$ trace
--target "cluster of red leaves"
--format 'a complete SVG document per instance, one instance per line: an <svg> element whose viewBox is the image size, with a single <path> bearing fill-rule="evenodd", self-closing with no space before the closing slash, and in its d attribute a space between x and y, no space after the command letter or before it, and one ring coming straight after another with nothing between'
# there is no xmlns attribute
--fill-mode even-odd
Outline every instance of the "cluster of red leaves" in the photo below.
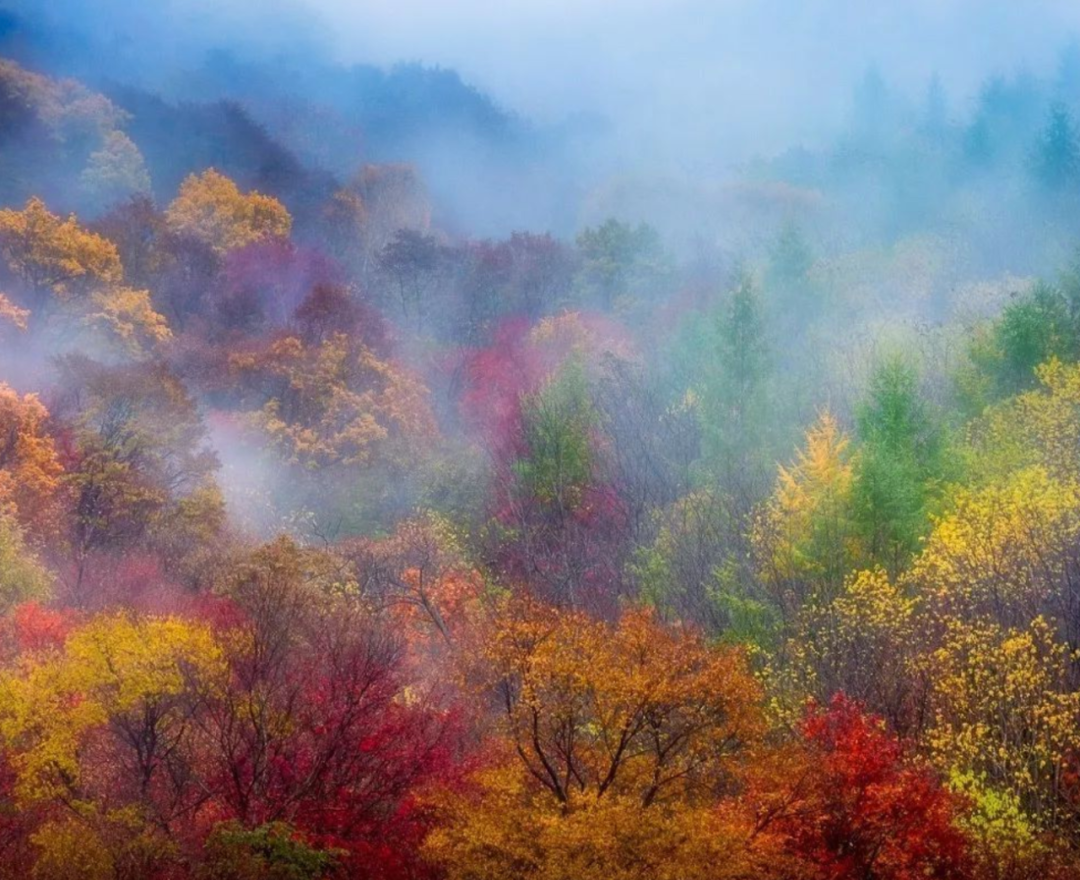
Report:
<svg viewBox="0 0 1080 880"><path fill-rule="evenodd" d="M838 694L827 708L811 706L802 722L801 735L809 750L805 798L781 823L797 851L818 866L829 880L843 880L872 877L881 880L916 880L921 877L947 880L968 876L967 841L955 822L963 806L930 770L905 756L901 742L885 730L882 720L864 713L856 703Z"/></svg>

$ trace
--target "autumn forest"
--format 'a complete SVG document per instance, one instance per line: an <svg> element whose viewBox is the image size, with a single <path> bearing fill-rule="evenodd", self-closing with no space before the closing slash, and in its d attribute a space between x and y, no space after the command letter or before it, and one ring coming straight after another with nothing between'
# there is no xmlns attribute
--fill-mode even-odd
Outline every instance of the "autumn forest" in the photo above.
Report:
<svg viewBox="0 0 1080 880"><path fill-rule="evenodd" d="M149 49L105 34L84 2L64 0L52 14L32 3L0 3L0 880L1080 880L1080 46L1062 34L1037 57L986 62L970 85L863 62L835 97L836 123L707 163L688 145L706 129L687 112L685 164L666 166L660 140L630 150L616 120L531 118L446 65L348 62L230 40L198 43L184 25Z"/></svg>

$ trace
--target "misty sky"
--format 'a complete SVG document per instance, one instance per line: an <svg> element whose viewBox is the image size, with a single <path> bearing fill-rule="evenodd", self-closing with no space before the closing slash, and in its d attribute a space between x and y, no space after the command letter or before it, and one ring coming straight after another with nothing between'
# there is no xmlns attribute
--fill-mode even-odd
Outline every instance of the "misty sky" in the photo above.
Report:
<svg viewBox="0 0 1080 880"><path fill-rule="evenodd" d="M830 126L843 116L852 81L872 62L916 95L936 70L957 97L967 97L991 69L1011 70L1025 63L1037 71L1053 66L1053 50L1080 28L1080 4L1072 0L741 0L513 0L501 4L477 0L307 0L330 24L336 50L343 58L384 62L410 57L452 66L502 100L536 117L556 117L569 109L601 110L642 123L651 116L660 124L670 117L729 117L734 137L753 137L763 144L801 130L812 133L819 122Z"/></svg>
<svg viewBox="0 0 1080 880"><path fill-rule="evenodd" d="M872 63L917 101L934 71L940 74L956 111L990 72L1012 72L1025 65L1037 73L1051 73L1057 50L1080 29L1080 3L1075 0L501 0L130 0L48 0L58 19L68 16L87 18L102 27L125 29L132 40L151 48L152 55L184 65L195 56L180 37L183 33L202 43L267 47L304 44L341 60L385 64L406 60L452 67L507 107L545 124L579 112L597 113L612 121L619 142L640 161L660 160L688 170L756 153L769 153L799 142L832 137L848 111L853 84Z"/></svg>

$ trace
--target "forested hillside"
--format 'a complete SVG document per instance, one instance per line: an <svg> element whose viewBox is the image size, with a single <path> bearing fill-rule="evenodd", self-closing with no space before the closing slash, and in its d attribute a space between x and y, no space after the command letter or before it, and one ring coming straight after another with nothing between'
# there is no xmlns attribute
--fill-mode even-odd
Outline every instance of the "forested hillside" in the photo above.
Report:
<svg viewBox="0 0 1080 880"><path fill-rule="evenodd" d="M39 52L47 37L12 16L0 19L0 217L0 880L969 880L1080 879L1080 50L1062 50L1053 75L993 74L964 102L936 78L914 98L873 68L856 84L846 125L830 141L754 158L723 183L616 174L593 182L561 165L575 136L533 125L444 68L315 65L289 73L217 53L190 65L172 93L122 78L77 78ZM536 228L515 225L545 189L560 219ZM476 166L449 186L438 178L466 154Z"/></svg>

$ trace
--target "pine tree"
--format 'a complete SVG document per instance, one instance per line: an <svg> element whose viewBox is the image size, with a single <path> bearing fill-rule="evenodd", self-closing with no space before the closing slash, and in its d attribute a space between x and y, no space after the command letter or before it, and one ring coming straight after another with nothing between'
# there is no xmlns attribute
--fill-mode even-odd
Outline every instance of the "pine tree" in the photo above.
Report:
<svg viewBox="0 0 1080 880"><path fill-rule="evenodd" d="M1033 171L1037 181L1045 189L1051 191L1059 191L1075 182L1080 166L1080 149L1074 124L1069 112L1062 104L1055 104L1050 111L1048 119L1035 151Z"/></svg>

